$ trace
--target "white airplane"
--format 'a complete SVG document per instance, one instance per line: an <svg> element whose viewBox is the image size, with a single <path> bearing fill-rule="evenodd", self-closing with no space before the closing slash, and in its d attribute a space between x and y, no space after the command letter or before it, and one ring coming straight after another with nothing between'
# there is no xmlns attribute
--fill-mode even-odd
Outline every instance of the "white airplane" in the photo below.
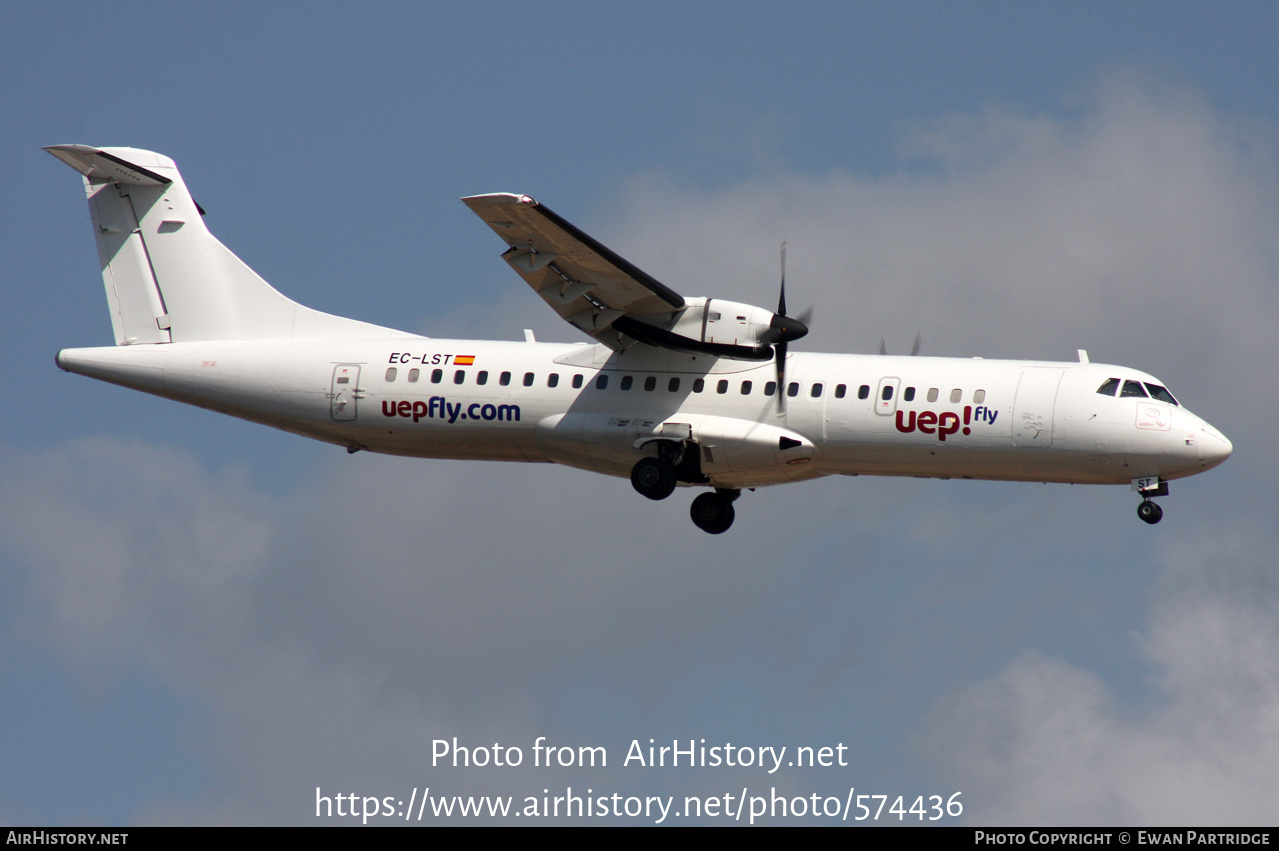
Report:
<svg viewBox="0 0 1279 851"><path fill-rule="evenodd" d="M787 315L783 282L778 312L726 300L679 295L526 195L492 194L462 199L509 246L502 258L561 316L594 343L503 342L428 338L311 310L278 293L210 234L172 159L140 149L62 145L45 149L84 176L116 341L113 347L63 349L55 359L62 369L347 447L406 456L557 463L630 479L637 492L653 500L667 498L677 486L709 488L691 502L692 522L713 535L729 529L741 490L832 475L876 475L1129 485L1140 495L1139 518L1153 525L1163 514L1151 497L1167 495L1169 480L1201 473L1223 462L1233 450L1229 439L1186 408L1153 376L1125 367L1091 363L1081 349L1078 363L792 353L787 345L808 333L804 321Z"/></svg>

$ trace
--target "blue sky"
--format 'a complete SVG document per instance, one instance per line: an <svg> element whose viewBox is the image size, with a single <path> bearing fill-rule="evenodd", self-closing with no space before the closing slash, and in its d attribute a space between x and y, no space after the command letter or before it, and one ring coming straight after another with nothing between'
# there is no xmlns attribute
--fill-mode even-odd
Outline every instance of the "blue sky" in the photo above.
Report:
<svg viewBox="0 0 1279 851"><path fill-rule="evenodd" d="M1279 779L1279 631L1267 430L1276 410L1263 370L1276 359L1279 196L1273 12L1261 4L567 4L206 6L69 4L10 8L0 38L9 198L1 207L11 319L0 349L22 389L0 435L0 819L13 823L312 823L315 786L386 796L424 784L455 794L532 794L564 785L677 796L745 786L838 794L850 786L909 798L961 791L970 823L1270 822ZM1152 372L1235 441L1235 457L1212 474L1175 484L1160 527L1141 525L1126 489L853 478L760 491L739 502L739 526L712 540L687 524L685 499L650 505L619 481L562 469L366 457L58 372L51 358L60 347L109 344L110 328L79 178L39 148L58 143L133 145L173 156L217 236L287 296L324 310L434 336L576 338L497 258L503 246L456 199L489 191L529 192L680 292L771 304L780 240L788 239L791 301L819 306L810 350L872 352L881 335L900 353L920 331L928 355L1073 359L1075 351ZM631 739L848 746L852 766L790 773L431 769L433 738L529 746L537 736L624 753Z"/></svg>

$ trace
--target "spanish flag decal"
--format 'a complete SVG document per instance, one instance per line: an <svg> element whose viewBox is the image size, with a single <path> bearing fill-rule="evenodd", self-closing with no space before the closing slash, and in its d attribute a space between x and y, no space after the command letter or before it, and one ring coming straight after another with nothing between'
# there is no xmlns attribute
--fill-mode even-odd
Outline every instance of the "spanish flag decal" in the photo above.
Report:
<svg viewBox="0 0 1279 851"><path fill-rule="evenodd" d="M474 364L475 359L475 355L459 355L454 357L454 364L458 366L469 366Z"/></svg>

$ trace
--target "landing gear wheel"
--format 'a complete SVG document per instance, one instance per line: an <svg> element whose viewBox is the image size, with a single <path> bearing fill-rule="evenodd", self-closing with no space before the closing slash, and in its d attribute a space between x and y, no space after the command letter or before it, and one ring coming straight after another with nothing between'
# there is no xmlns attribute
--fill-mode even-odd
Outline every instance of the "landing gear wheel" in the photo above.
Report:
<svg viewBox="0 0 1279 851"><path fill-rule="evenodd" d="M1149 524L1157 524L1162 518L1163 512L1159 505L1152 501L1147 499L1142 501L1138 507L1137 512L1140 519Z"/></svg>
<svg viewBox="0 0 1279 851"><path fill-rule="evenodd" d="M697 527L710 534L721 534L729 529L735 520L735 510L732 505L732 500L718 493L704 493L695 498L691 506L690 513L692 520Z"/></svg>
<svg viewBox="0 0 1279 851"><path fill-rule="evenodd" d="M646 457L639 460L631 470L631 480L633 487L642 495L653 500L663 500L672 494L677 484L675 471L671 465L657 458Z"/></svg>

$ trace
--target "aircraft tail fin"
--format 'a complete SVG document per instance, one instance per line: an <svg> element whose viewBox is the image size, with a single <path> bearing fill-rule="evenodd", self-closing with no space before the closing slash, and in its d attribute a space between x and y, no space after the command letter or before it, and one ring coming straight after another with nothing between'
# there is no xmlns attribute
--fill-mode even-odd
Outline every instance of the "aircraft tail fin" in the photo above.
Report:
<svg viewBox="0 0 1279 851"><path fill-rule="evenodd" d="M402 336L402 332L319 312L295 303L274 289L210 233L202 220L203 211L194 202L172 160L157 153L131 148L102 148L80 145L57 145L44 149L82 174L91 213L117 345L243 339L336 338Z"/></svg>

